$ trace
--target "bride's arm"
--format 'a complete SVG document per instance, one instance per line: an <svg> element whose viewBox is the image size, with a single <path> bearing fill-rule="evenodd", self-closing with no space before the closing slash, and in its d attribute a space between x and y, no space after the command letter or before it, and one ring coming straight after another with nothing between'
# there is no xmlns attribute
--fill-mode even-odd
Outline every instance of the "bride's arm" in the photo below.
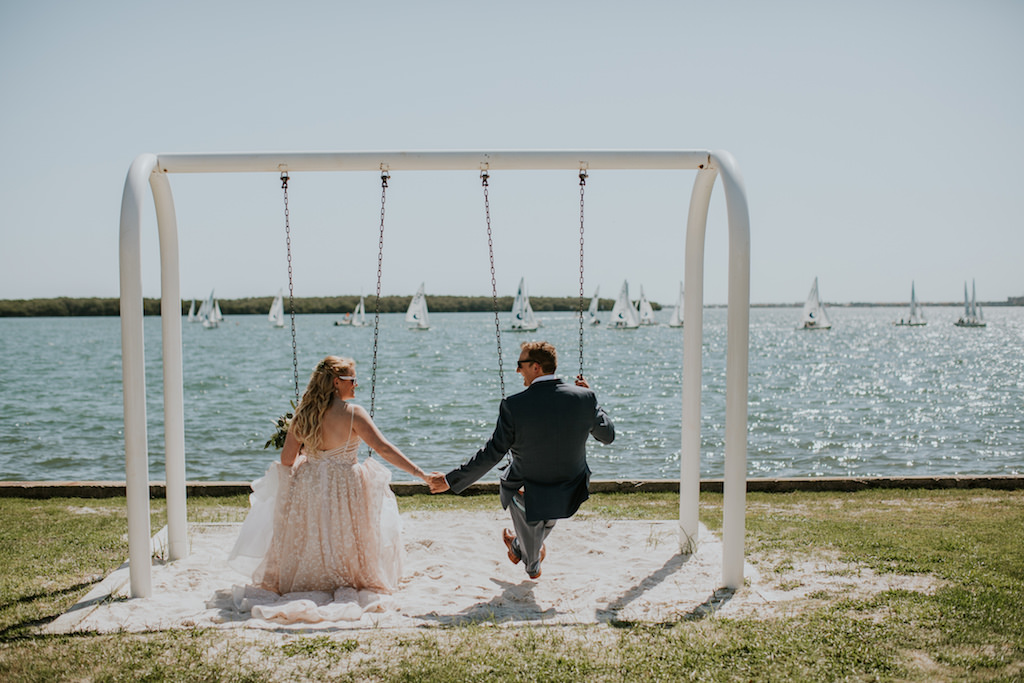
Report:
<svg viewBox="0 0 1024 683"><path fill-rule="evenodd" d="M385 460L396 467L425 481L429 481L428 476L423 470L412 462L396 447L387 440L379 430L366 411L360 406L353 406L353 429L357 435Z"/></svg>
<svg viewBox="0 0 1024 683"><path fill-rule="evenodd" d="M280 455L282 465L289 467L293 465L300 449L301 445L290 428Z"/></svg>

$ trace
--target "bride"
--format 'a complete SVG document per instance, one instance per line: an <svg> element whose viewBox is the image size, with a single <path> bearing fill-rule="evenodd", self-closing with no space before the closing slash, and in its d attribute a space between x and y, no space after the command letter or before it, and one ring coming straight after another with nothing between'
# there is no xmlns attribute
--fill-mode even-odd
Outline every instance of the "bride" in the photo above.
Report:
<svg viewBox="0 0 1024 683"><path fill-rule="evenodd" d="M265 477L253 483L252 507L230 556L233 567L252 571L252 585L279 595L308 591L334 591L345 588L383 593L393 593L401 577L403 551L397 505L389 486L391 473L374 459L357 460L358 445L363 440L388 463L427 482L428 476L382 435L364 408L351 403L357 384L354 360L330 355L316 365L289 429L279 462L271 465Z"/></svg>

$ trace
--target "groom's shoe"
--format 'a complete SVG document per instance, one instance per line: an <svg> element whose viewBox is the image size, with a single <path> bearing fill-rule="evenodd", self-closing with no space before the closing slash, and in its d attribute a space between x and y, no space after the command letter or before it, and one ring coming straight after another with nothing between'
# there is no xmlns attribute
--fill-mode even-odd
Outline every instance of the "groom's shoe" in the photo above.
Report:
<svg viewBox="0 0 1024 683"><path fill-rule="evenodd" d="M507 529L503 529L502 534L502 539L508 550L508 559L514 564L518 564L521 560L521 554L515 546L514 543L516 537Z"/></svg>

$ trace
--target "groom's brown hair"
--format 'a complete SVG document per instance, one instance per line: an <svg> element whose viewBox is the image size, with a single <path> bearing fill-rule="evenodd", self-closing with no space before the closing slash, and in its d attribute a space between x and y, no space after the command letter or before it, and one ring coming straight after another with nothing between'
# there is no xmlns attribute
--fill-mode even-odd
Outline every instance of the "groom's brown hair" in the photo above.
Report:
<svg viewBox="0 0 1024 683"><path fill-rule="evenodd" d="M521 350L527 353L527 357L530 361L537 362L541 367L545 374L553 374L557 369L557 352L554 346L548 342L544 341L530 341L521 343Z"/></svg>

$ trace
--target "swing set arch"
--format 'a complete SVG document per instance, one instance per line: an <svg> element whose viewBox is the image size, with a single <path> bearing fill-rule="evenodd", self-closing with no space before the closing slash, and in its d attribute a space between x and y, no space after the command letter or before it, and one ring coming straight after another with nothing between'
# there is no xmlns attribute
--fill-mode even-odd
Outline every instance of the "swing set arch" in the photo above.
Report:
<svg viewBox="0 0 1024 683"><path fill-rule="evenodd" d="M152 594L142 277L140 234L148 183L156 211L160 262L168 560L174 561L188 556L186 505L182 329L178 235L174 204L168 176L173 173L352 171L543 170L696 170L686 225L684 287L684 330L679 538L681 553L697 550L700 471L704 245L711 192L720 175L725 195L729 235L724 496L722 533L723 549L722 585L735 590L743 584L746 485L750 278L750 237L749 214L743 179L729 152L704 150L492 151L265 153L139 155L131 164L125 181L120 218L119 254L126 491L131 596L144 598Z"/></svg>

